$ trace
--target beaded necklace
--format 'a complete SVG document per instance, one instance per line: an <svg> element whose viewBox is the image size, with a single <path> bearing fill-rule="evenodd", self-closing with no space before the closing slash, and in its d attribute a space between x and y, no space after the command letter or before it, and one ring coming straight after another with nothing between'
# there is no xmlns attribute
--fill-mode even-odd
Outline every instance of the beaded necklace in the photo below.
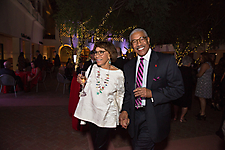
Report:
<svg viewBox="0 0 225 150"><path fill-rule="evenodd" d="M101 94L102 92L108 84L109 80L109 73L106 73L106 79L105 77L103 86L101 85L100 80L100 68L97 72L97 76L96 81L97 81L96 85L97 91L97 95Z"/></svg>

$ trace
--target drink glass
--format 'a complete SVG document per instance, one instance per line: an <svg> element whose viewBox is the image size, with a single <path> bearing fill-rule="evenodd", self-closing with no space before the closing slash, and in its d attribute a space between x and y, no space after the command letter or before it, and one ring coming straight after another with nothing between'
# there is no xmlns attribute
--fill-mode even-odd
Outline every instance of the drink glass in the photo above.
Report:
<svg viewBox="0 0 225 150"><path fill-rule="evenodd" d="M81 82L82 88L82 92L81 90L80 96L86 96L86 92L84 90L84 86L86 82L86 80L85 71L81 71L81 76L82 74L81 78L82 84Z"/></svg>

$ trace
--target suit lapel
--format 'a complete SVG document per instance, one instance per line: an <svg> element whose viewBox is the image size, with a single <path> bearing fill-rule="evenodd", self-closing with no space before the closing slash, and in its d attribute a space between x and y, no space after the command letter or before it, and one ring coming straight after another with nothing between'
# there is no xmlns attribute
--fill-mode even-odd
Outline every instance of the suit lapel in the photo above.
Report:
<svg viewBox="0 0 225 150"><path fill-rule="evenodd" d="M153 80L154 77L156 73L158 64L157 65L158 61L158 57L157 53L152 50L149 64L147 78L147 87L150 88L151 88L151 87Z"/></svg>
<svg viewBox="0 0 225 150"><path fill-rule="evenodd" d="M137 58L136 56L135 61L134 60L132 64L131 62L131 65L129 69L130 69L131 83L130 84L132 89L135 89L135 81L136 73L135 75L136 71L136 68Z"/></svg>

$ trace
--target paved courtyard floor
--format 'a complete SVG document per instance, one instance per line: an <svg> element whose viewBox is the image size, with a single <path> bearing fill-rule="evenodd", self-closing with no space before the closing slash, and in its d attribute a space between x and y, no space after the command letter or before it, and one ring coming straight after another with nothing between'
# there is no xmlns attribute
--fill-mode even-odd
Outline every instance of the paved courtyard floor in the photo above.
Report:
<svg viewBox="0 0 225 150"><path fill-rule="evenodd" d="M69 92L68 87L64 95L63 92L63 85L60 85L56 93L55 90L58 83L54 75L52 79L48 74L46 81L47 90L45 90L44 86L40 84L38 93L36 93L34 89L27 93L22 91L17 93L17 98L15 98L13 93L8 93L6 94L0 93L0 150L92 150L92 145L90 141L90 136L88 132L83 132L75 131L72 127L71 119L68 113ZM169 137L162 142L157 144L155 149L158 150L225 150L224 140L215 135L221 121L222 115L222 111L215 111L208 106L207 107L207 116L206 121L202 121L196 120L194 116L198 113L199 106L198 101L195 97L192 102L192 106L187 115L187 122L183 123L171 120L171 131ZM109 150L131 150L129 137L126 131L118 127L111 136L111 141L109 146Z"/></svg>

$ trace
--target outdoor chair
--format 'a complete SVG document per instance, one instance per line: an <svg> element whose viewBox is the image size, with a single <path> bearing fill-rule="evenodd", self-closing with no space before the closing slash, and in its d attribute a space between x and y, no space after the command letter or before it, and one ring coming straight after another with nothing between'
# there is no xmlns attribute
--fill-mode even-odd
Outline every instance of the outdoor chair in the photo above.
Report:
<svg viewBox="0 0 225 150"><path fill-rule="evenodd" d="M0 93L2 90L3 86L13 86L14 88L15 97L17 97L16 90L16 81L13 77L13 76L6 74L2 74L0 77L0 82L1 86Z"/></svg>
<svg viewBox="0 0 225 150"><path fill-rule="evenodd" d="M66 85L66 84L70 84L72 82L70 81L63 76L62 74L58 73L57 72L57 76L58 86L57 84L56 91L57 91L59 84L62 83L64 84L63 89L63 95L65 93Z"/></svg>
<svg viewBox="0 0 225 150"><path fill-rule="evenodd" d="M41 78L42 78L42 80L40 80L38 79L38 81L36 86L36 92L38 92L38 86L39 86L39 83L43 83L43 84L46 90L47 90L46 85L45 85L46 71L43 70L41 71ZM40 78L40 77L39 77Z"/></svg>

